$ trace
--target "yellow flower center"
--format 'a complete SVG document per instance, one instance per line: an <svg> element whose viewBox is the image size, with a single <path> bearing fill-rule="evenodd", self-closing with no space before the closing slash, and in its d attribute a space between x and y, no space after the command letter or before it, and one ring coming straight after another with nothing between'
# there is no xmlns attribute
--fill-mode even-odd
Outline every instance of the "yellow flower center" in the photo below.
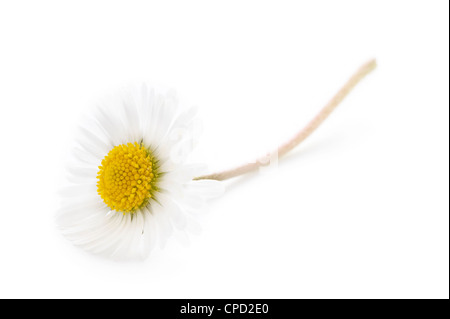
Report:
<svg viewBox="0 0 450 319"><path fill-rule="evenodd" d="M158 178L157 169L157 162L149 149L145 148L142 144L133 143L119 145L114 147L102 161L97 176L98 193L106 204L113 210L119 211L124 213L132 213L148 203L154 191L157 191L156 183Z"/></svg>

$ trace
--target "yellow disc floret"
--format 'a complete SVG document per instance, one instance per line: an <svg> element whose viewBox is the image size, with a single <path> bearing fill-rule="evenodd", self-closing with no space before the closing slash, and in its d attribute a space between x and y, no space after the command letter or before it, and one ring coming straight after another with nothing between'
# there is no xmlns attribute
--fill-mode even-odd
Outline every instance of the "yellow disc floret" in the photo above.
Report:
<svg viewBox="0 0 450 319"><path fill-rule="evenodd" d="M98 193L106 204L113 210L119 211L125 213L132 213L148 203L153 194L157 189L156 183L158 178L157 169L157 162L149 149L138 143L129 143L120 145L114 147L102 161L97 177Z"/></svg>

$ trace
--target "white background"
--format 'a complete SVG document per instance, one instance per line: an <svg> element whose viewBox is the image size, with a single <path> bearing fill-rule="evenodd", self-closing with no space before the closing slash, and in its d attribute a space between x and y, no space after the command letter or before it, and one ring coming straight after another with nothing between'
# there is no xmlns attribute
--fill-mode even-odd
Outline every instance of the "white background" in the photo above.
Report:
<svg viewBox="0 0 450 319"><path fill-rule="evenodd" d="M0 298L219 298L449 298L449 3L445 1L64 1L0 1L0 143L1 149ZM83 113L88 115L97 98L110 90L134 81L149 81L176 88L183 100L198 106L204 123L201 141L192 159L207 162L213 171L250 160L298 131L329 99L359 66L372 57L378 58L378 69L361 83L324 125L274 169L226 182L227 194L211 203L210 212L203 220L203 232L186 247L174 242L144 262L115 262L88 255L68 242L55 227L54 216L58 206L57 188L64 173L63 161L74 130Z"/></svg>

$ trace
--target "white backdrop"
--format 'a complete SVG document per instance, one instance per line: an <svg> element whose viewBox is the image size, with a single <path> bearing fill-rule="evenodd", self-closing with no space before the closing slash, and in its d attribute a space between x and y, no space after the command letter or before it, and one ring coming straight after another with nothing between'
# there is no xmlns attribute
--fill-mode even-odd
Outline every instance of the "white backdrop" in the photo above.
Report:
<svg viewBox="0 0 450 319"><path fill-rule="evenodd" d="M449 298L449 3L443 1L126 1L0 1L0 143L1 147L0 298L280 298ZM374 56L378 61L378 69L362 82L323 126L274 169L227 182L225 196L211 202L210 213L202 219L203 231L185 247L173 242L144 262L113 262L86 254L63 238L55 227L54 217L58 204L57 190L63 173L63 164L74 130L82 115L90 112L97 99L110 90L130 82L148 81L176 88L183 100L198 106L204 123L202 138L191 160L207 162L212 171L250 160L299 130L328 100L361 64Z"/></svg>

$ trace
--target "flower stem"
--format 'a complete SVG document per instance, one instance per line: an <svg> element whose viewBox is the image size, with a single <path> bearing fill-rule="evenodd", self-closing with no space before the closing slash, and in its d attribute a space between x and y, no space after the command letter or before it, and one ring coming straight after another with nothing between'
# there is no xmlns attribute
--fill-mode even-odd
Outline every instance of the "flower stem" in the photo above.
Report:
<svg viewBox="0 0 450 319"><path fill-rule="evenodd" d="M280 146L270 154L278 153L278 158L280 158L297 146L315 131L332 112L344 99L358 83L376 67L376 60L373 59L362 65L346 83L322 109L306 126L285 143ZM266 166L271 163L268 160L268 156L266 155L258 159L254 162L244 164L234 168L220 172L197 177L193 180L200 180L207 179L220 181L239 176L258 169L259 167Z"/></svg>

